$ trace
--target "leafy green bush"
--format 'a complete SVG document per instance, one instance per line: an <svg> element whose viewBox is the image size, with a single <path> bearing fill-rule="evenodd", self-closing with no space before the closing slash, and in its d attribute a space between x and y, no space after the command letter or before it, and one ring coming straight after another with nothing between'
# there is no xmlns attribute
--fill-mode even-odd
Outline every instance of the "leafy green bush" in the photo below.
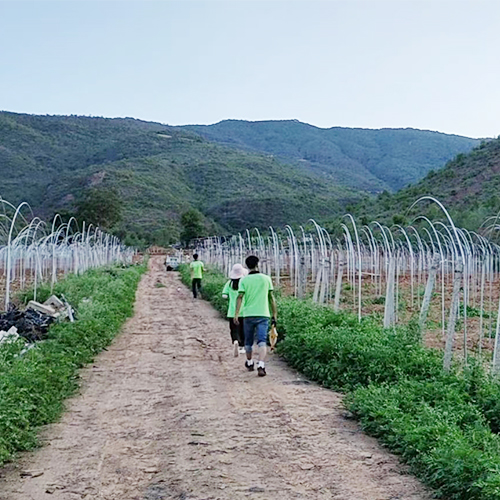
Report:
<svg viewBox="0 0 500 500"><path fill-rule="evenodd" d="M348 406L360 420L364 429L381 440L389 449L401 455L419 477L436 490L436 496L450 500L475 499L499 499L500 449L500 437L491 432L479 410L472 404L463 403L461 393L444 384L403 380L395 384L375 384L359 388L347 397ZM440 396L433 400L430 394Z"/></svg>
<svg viewBox="0 0 500 500"><path fill-rule="evenodd" d="M63 293L78 312L78 318L76 322L55 324L49 329L49 339L41 342L21 356L16 356L22 347L22 342L0 347L0 464L10 459L16 451L32 449L37 444L36 433L39 426L57 420L64 408L64 400L77 389L78 369L93 360L96 354L112 341L126 319L132 315L136 288L145 266L127 268L114 268L91 270L80 276L72 275L55 285L54 292L59 295ZM44 300L50 293L50 287L41 287L38 292L38 298Z"/></svg>
<svg viewBox="0 0 500 500"><path fill-rule="evenodd" d="M421 347L418 327L413 324L394 330L383 329L370 317L364 318L360 324L356 316L343 313L339 315L328 308L290 298L280 300L279 328L286 330L285 340L279 345L279 352L284 355L289 363L313 379L318 381L331 388L346 390L373 382L387 382L396 381L404 375L422 379L438 376L441 372L441 359L438 352Z"/></svg>
<svg viewBox="0 0 500 500"><path fill-rule="evenodd" d="M500 383L498 379L493 377L485 372L479 363L473 362L468 370L464 373L464 389L471 398L471 399L481 410L484 415L494 433L500 433Z"/></svg>

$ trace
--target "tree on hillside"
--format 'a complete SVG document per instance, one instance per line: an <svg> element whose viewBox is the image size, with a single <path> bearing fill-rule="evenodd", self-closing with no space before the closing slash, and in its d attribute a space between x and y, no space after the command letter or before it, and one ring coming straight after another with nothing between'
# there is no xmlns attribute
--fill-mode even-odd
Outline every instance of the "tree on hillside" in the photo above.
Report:
<svg viewBox="0 0 500 500"><path fill-rule="evenodd" d="M156 245L165 247L170 245L179 241L179 231L178 227L174 226L170 221L165 221L165 226L159 229L150 232L148 239L151 243Z"/></svg>
<svg viewBox="0 0 500 500"><path fill-rule="evenodd" d="M81 197L75 201L76 211L76 218L80 223L84 221L88 224L92 223L94 225L107 230L114 226L121 221L122 215L122 202L117 192L111 189L97 188L93 188L85 191Z"/></svg>
<svg viewBox="0 0 500 500"><path fill-rule="evenodd" d="M192 208L182 214L181 219L182 229L180 237L182 243L187 246L192 239L200 237L206 236L206 232L204 224L204 219L203 214L196 209Z"/></svg>

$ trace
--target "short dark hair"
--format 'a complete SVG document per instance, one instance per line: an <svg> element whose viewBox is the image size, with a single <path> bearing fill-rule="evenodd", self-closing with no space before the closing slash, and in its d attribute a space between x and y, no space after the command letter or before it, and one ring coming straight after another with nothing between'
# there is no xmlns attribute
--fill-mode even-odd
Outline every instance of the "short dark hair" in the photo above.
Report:
<svg viewBox="0 0 500 500"><path fill-rule="evenodd" d="M193 257L196 261L198 258L198 254L194 254Z"/></svg>
<svg viewBox="0 0 500 500"><path fill-rule="evenodd" d="M248 269L253 269L257 266L259 262L259 258L257 256L251 255L246 258L245 263Z"/></svg>

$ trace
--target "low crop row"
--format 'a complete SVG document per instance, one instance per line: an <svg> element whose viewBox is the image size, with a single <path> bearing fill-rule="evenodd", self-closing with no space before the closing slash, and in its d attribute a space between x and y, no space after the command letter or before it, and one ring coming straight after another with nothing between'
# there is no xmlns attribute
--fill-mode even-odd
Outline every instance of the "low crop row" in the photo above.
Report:
<svg viewBox="0 0 500 500"><path fill-rule="evenodd" d="M287 332L279 350L290 364L325 386L347 393L345 400L347 406L359 419L364 429L381 440L388 448L402 456L416 475L436 490L436 496L448 499L500 499L500 437L493 431L498 431L500 414L500 386L475 365L465 372L455 371L449 374L441 370L441 353L422 346L418 328L414 325L392 329L384 329L369 318L359 323L356 317L335 313L329 309L293 299L280 301L280 326Z"/></svg>
<svg viewBox="0 0 500 500"><path fill-rule="evenodd" d="M346 393L345 404L356 416L365 430L376 437L391 450L399 454L415 474L434 489L436 496L450 500L480 499L485 500L500 499L500 384L494 380L473 360L466 371L453 370L449 373L442 372L442 353L423 347L418 326L411 324L393 329L384 329L372 318L368 317L359 322L357 317L343 313L339 314L328 308L292 298L278 298L278 329L284 339L279 345L279 351L290 364L312 379L328 387ZM225 312L225 305L220 296L225 277L213 271L204 278L203 297L212 302L220 312ZM189 270L183 266L181 273L185 282L189 283Z"/></svg>
<svg viewBox="0 0 500 500"><path fill-rule="evenodd" d="M16 451L32 449L37 443L37 427L55 421L64 410L64 399L74 393L78 386L78 369L92 361L98 352L108 345L119 331L125 320L132 315L136 289L140 278L146 266L125 267L114 267L91 270L79 276L73 275L56 284L54 291L56 295L64 294L66 298L77 310L77 320L73 323L66 322L53 325L49 331L49 338L23 354L19 355L25 346L22 341L0 347L0 464L9 460ZM43 301L50 295L50 288L39 288L37 299Z"/></svg>

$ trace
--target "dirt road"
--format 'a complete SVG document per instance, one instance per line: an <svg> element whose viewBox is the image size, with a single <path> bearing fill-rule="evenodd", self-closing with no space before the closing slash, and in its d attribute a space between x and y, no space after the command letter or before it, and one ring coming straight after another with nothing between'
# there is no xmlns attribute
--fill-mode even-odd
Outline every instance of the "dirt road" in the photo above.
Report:
<svg viewBox="0 0 500 500"><path fill-rule="evenodd" d="M232 356L227 324L206 302L193 300L175 273L165 273L160 257L155 257L137 292L136 312L109 350L100 355L93 366L82 371L82 392L68 403L68 411L59 423L47 427L43 433L44 447L1 471L0 500L71 500L75 499L136 500L184 499L209 500L263 499L421 500L431 498L424 488L393 457L360 431L355 422L347 418L338 394L309 383L274 356L268 361L268 377L260 378L244 369L244 359Z"/></svg>

